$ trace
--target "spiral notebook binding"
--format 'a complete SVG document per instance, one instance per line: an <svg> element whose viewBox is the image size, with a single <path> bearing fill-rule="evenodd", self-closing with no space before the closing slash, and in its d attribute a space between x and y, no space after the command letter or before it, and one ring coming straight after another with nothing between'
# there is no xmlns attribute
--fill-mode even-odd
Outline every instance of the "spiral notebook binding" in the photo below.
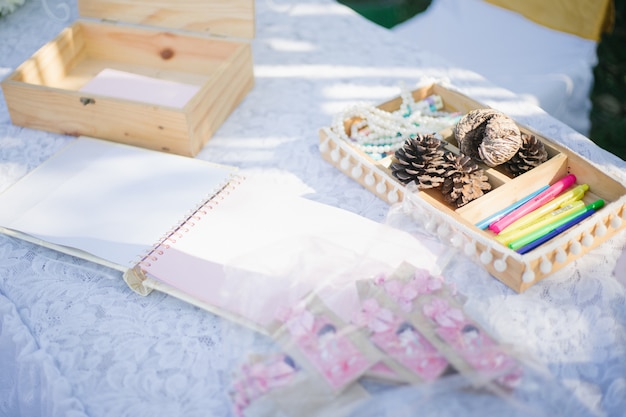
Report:
<svg viewBox="0 0 626 417"><path fill-rule="evenodd" d="M143 255L139 255L136 264L144 274L146 272L144 268L149 268L153 263L158 261L159 257L174 244L179 240L184 238L185 234L206 216L212 210L218 207L221 201L224 201L229 194L239 185L245 180L245 177L233 174L227 182L223 186L212 193L201 203L171 229L162 236L151 248L146 250Z"/></svg>

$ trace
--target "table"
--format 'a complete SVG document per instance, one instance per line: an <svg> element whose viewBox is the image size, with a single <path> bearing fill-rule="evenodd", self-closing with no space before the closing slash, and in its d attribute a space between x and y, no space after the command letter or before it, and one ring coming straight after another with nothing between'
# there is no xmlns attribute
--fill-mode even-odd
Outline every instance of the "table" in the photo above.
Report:
<svg viewBox="0 0 626 417"><path fill-rule="evenodd" d="M265 337L158 292L142 298L126 288L119 272L5 236L0 236L0 416L144 416L165 415L203 416L232 415L228 390L232 371L249 352L268 345ZM257 34L253 44L256 86L197 157L240 167L244 173L267 176L299 191L307 188L309 198L345 209L383 223L390 207L326 162L319 156L317 130L332 123L332 116L354 102L378 103L398 94L401 82L409 86L432 79L448 82L471 97L505 112L520 122L573 149L612 176L626 183L626 163L594 145L591 141L538 108L472 72L453 66L432 52L420 49L331 0L269 0L256 3ZM371 385L372 397L354 415L413 415L420 409L424 415L559 415L621 415L626 406L626 272L616 265L626 243L623 233L522 294L517 294L466 259L456 258L446 271L446 279L467 297L466 310L503 342L511 345L544 370L521 395L502 398L469 392L449 383L392 389ZM30 1L13 14L0 20L0 76L5 76L77 16L75 1L55 2ZM0 190L4 190L74 138L11 125L4 99L0 99Z"/></svg>

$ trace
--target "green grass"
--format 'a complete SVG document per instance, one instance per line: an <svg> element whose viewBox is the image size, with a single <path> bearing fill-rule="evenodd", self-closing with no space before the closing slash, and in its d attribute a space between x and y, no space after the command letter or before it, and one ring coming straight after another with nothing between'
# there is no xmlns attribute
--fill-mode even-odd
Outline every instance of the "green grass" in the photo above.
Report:
<svg viewBox="0 0 626 417"><path fill-rule="evenodd" d="M591 127L589 137L601 147L626 160L626 0L614 0L616 12L615 25L612 32L604 35L598 45L598 63L594 70L594 84L590 96L592 103L592 109L590 113ZM372 21L386 28L390 28L412 17L426 9L431 0L336 0Z"/></svg>

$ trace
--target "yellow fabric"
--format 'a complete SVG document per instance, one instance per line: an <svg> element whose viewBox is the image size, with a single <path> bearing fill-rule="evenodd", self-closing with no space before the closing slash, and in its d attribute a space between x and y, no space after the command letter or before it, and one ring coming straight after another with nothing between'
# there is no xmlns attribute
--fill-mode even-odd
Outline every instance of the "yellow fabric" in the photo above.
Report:
<svg viewBox="0 0 626 417"><path fill-rule="evenodd" d="M603 33L612 30L614 19L614 5L613 0L483 0L489 3L516 12L537 23L550 28L564 32L573 34L583 38L599 41Z"/></svg>

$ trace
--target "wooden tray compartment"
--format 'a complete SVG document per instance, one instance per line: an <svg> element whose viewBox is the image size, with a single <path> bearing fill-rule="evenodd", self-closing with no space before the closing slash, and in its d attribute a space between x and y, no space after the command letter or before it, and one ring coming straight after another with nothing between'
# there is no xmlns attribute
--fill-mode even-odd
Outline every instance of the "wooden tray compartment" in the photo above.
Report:
<svg viewBox="0 0 626 417"><path fill-rule="evenodd" d="M80 19L64 30L2 81L2 87L12 121L16 125L71 135L86 135L189 156L195 156L202 147L252 88L254 83L251 47L248 40L233 40L188 30L211 30L224 20L210 10L216 7L220 12L239 13L240 18L227 20L229 30L235 34L249 35L253 34L253 7L250 1L237 1L229 6L224 0L206 2L186 2L172 6L183 10L156 12L149 2L142 0L119 2L86 0L78 4L82 15L92 16L99 14L108 19L124 16L135 23L164 24L186 30L160 28ZM80 89L104 69L120 71L173 85L178 82L193 92L181 105L155 104L139 89L136 97L121 97L106 92L88 93Z"/></svg>
<svg viewBox="0 0 626 417"><path fill-rule="evenodd" d="M441 240L454 246L483 266L494 276L516 291L521 292L603 242L626 226L626 187L608 176L578 155L524 126L519 125L521 130L535 135L543 142L548 152L548 160L534 169L515 177L500 167L492 168L482 165L493 189L483 196L459 208L454 207L444 201L439 190L426 190L415 193L393 177L389 168L392 156L376 161L341 138L329 127L320 129L320 152L324 158L372 192L390 204L402 202L406 209L431 232L437 234ZM475 223L504 208L541 187L553 183L569 173L576 175L578 184L588 183L589 189L583 200L587 204L599 199L605 200L605 206L596 213L558 237L523 255L519 254L496 240L492 232L479 229ZM442 97L445 111L466 113L471 110L486 106L466 96L437 84L433 84L411 92L416 102L434 94ZM440 132L450 150L459 153L451 127ZM380 109L393 112L399 108L402 100L398 97L380 105Z"/></svg>

